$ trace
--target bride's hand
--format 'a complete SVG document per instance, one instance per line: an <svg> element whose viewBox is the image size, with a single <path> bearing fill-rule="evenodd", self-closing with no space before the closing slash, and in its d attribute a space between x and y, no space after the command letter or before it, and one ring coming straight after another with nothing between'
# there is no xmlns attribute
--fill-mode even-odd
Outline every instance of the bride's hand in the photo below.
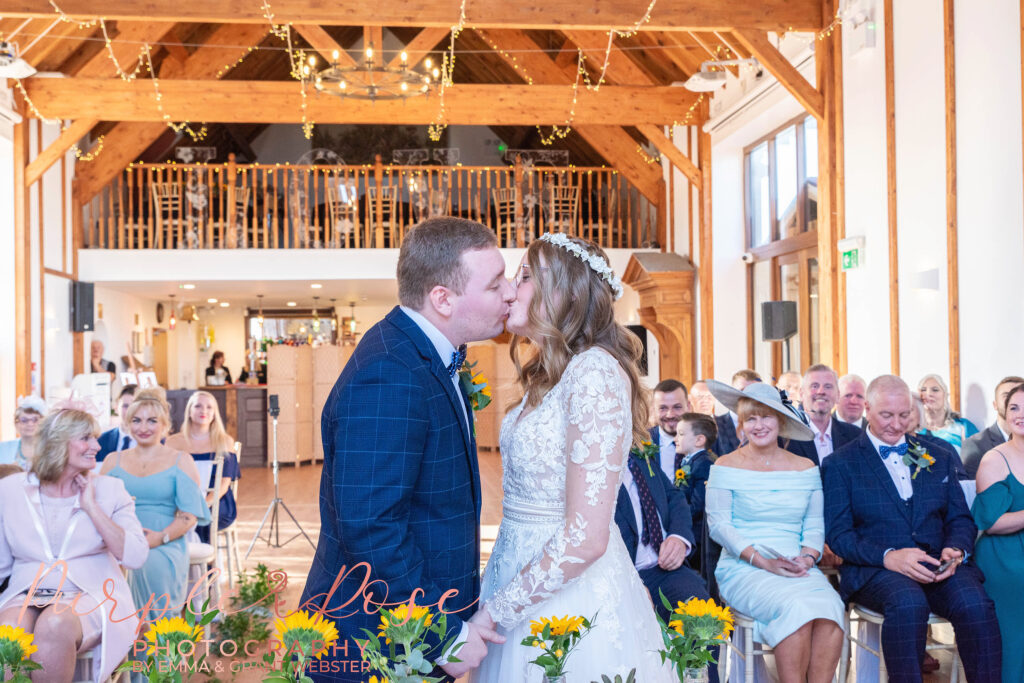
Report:
<svg viewBox="0 0 1024 683"><path fill-rule="evenodd" d="M482 606L469 620L469 623L485 627L488 631L494 631L496 628L496 624L487 610L486 606Z"/></svg>
<svg viewBox="0 0 1024 683"><path fill-rule="evenodd" d="M801 577L807 575L807 569L801 565L785 558L769 559L759 555L757 562L757 566L762 569L777 575L789 578Z"/></svg>

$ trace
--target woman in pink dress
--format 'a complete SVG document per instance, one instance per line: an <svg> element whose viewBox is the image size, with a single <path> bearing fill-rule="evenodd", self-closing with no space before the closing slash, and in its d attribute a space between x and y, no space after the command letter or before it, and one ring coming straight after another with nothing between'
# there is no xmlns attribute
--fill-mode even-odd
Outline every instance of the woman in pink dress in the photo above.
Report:
<svg viewBox="0 0 1024 683"><path fill-rule="evenodd" d="M148 553L148 544L134 510L134 503L119 479L92 474L98 449L98 425L89 413L68 407L47 415L37 431L36 454L30 471L0 479L0 580L9 577L9 586L0 597L0 624L19 626L33 634L38 650L32 658L45 668L32 678L47 681L71 681L77 654L93 649L93 680L105 681L130 650L140 621L120 565L134 569L143 565Z"/></svg>

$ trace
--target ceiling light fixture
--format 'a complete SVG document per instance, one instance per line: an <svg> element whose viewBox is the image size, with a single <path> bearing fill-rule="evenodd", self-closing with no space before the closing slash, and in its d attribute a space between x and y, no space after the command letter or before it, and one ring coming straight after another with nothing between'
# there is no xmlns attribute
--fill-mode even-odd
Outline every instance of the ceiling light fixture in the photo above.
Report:
<svg viewBox="0 0 1024 683"><path fill-rule="evenodd" d="M727 80L727 72L725 67L730 66L746 65L757 66L758 62L755 58L730 60L708 61L702 63L700 71L694 74L681 85L692 92L712 92L725 85Z"/></svg>
<svg viewBox="0 0 1024 683"><path fill-rule="evenodd" d="M18 79L27 78L36 74L36 69L23 59L19 57L18 44L5 41L0 41L0 78L13 78Z"/></svg>
<svg viewBox="0 0 1024 683"><path fill-rule="evenodd" d="M174 294L170 294L169 296L171 300L170 307L171 310L168 322L169 329L174 330L177 324L177 320L175 310Z"/></svg>
<svg viewBox="0 0 1024 683"><path fill-rule="evenodd" d="M324 286L323 285L319 283L313 283L310 285L311 289L320 289Z"/></svg>
<svg viewBox="0 0 1024 683"><path fill-rule="evenodd" d="M320 320L317 308L318 302L319 297L315 296L313 298L313 320L312 327L315 332L319 332L320 326Z"/></svg>
<svg viewBox="0 0 1024 683"><path fill-rule="evenodd" d="M181 288L187 290L194 290L196 286L197 285L189 283L187 284L183 284L182 283Z"/></svg>
<svg viewBox="0 0 1024 683"><path fill-rule="evenodd" d="M226 308L230 306L230 303L226 301L222 301L219 305L223 308Z"/></svg>
<svg viewBox="0 0 1024 683"><path fill-rule="evenodd" d="M324 92L343 98L363 99L372 101L400 99L427 94L435 88L441 72L436 68L431 69L431 61L427 58L423 64L424 72L418 71L409 65L407 52L401 52L398 66L391 66L381 61L377 61L373 42L364 51L362 63L343 67L339 63L340 52L334 50L330 65L312 76L314 86L318 92ZM309 70L316 66L316 57L310 57Z"/></svg>
<svg viewBox="0 0 1024 683"><path fill-rule="evenodd" d="M216 298L208 298L207 302L211 304L215 304L218 303L218 299Z"/></svg>
<svg viewBox="0 0 1024 683"><path fill-rule="evenodd" d="M296 302L292 301L290 301L286 303L286 306L290 307L294 307L297 305Z"/></svg>

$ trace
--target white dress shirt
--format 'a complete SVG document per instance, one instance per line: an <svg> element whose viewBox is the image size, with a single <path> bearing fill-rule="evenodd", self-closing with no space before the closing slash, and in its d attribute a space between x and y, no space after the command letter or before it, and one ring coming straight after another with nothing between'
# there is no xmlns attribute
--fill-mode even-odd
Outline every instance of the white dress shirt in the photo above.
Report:
<svg viewBox="0 0 1024 683"><path fill-rule="evenodd" d="M658 427L660 452L659 457L661 467L670 480L674 482L675 470L674 466L676 453L675 446L675 436L666 433L660 426Z"/></svg>
<svg viewBox="0 0 1024 683"><path fill-rule="evenodd" d="M901 498L905 501L910 499L913 494L911 468L903 462L903 458L897 453L891 451L883 461ZM884 445L888 446L874 435L869 427L866 432L876 452L880 453L880 446ZM894 447L906 443L905 437L901 437Z"/></svg>
<svg viewBox="0 0 1024 683"><path fill-rule="evenodd" d="M625 487L632 507L638 533L638 537L635 566L638 571L651 568L658 564L659 553L649 544L645 545L640 539L643 528L643 521L637 485L628 467L624 467L622 483ZM668 535L659 513L659 524L661 528L663 540L672 537L677 538L682 541L686 549L686 557L690 554L692 547L686 539L676 534ZM646 467L645 463L640 467Z"/></svg>
<svg viewBox="0 0 1024 683"><path fill-rule="evenodd" d="M401 310L422 330L434 346L445 368L451 364L452 355L457 350L450 340L426 318L418 312L401 305ZM461 398L460 383L458 372L451 379L457 395ZM470 424L464 401L459 401L468 429Z"/></svg>
<svg viewBox="0 0 1024 683"><path fill-rule="evenodd" d="M819 431L813 420L808 420L809 425L814 434L813 441L817 454L819 462L819 466L823 464L826 457L832 454L834 449L832 438L832 421L830 417L827 427L824 432Z"/></svg>

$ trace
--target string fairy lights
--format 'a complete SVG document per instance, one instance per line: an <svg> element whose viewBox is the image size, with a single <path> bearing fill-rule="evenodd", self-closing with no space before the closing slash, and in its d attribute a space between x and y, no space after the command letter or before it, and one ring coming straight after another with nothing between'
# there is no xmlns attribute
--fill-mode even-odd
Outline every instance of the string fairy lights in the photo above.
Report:
<svg viewBox="0 0 1024 683"><path fill-rule="evenodd" d="M439 94L439 109L434 123L428 126L428 135L432 142L439 141L448 124L445 119L445 94L447 87L453 85L453 79L455 60L455 42L464 29L466 22L466 6L467 0L461 0L458 22L451 27L451 31L448 51L443 56L439 74L440 81Z"/></svg>

